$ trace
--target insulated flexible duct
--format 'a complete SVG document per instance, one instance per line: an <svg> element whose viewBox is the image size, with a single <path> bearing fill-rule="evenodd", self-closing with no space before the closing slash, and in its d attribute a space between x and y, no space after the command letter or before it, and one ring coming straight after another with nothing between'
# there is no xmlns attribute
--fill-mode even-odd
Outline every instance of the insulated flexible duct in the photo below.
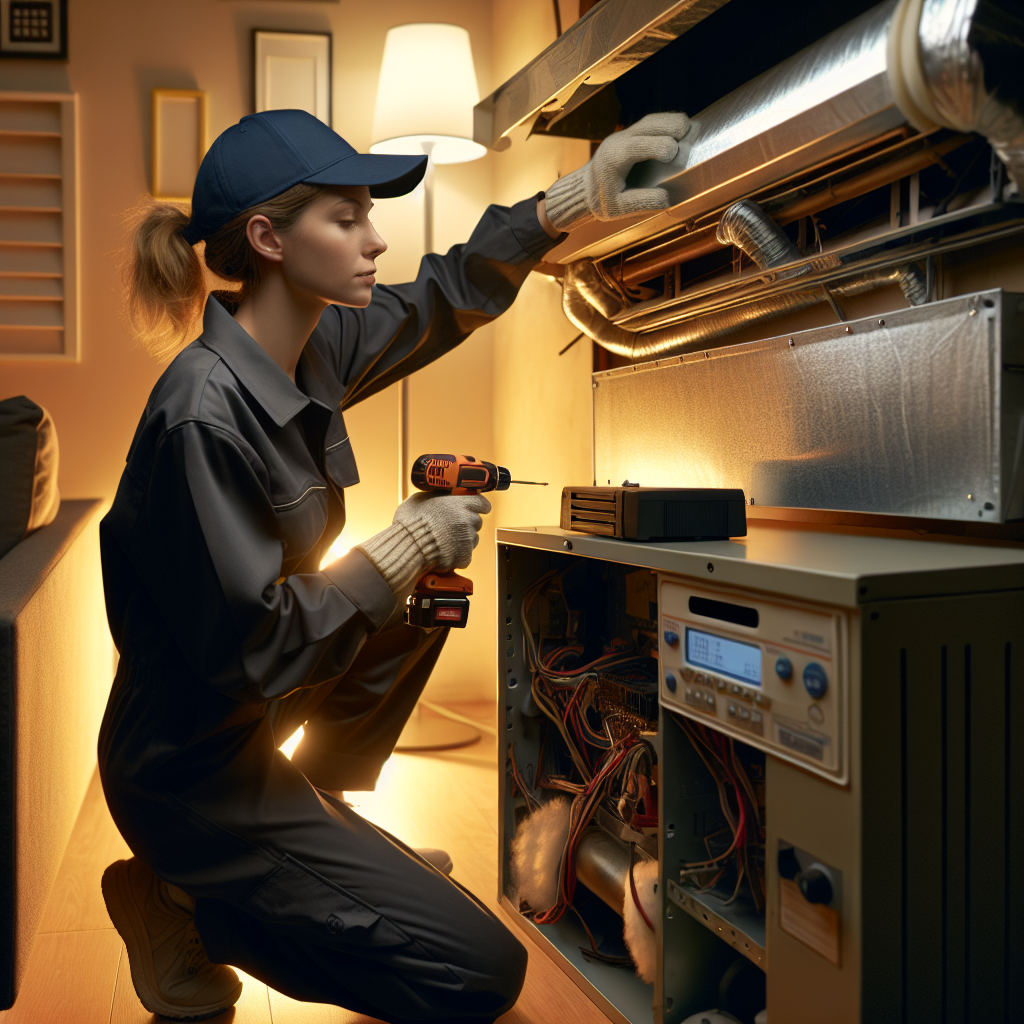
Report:
<svg viewBox="0 0 1024 1024"><path fill-rule="evenodd" d="M714 311L687 321L647 333L633 333L614 324L610 319L627 307L627 298L600 265L587 260L567 265L563 281L563 309L568 319L598 344L616 354L638 361L705 348L708 343L750 324L769 320L824 302L829 297L821 286L769 297L729 309ZM718 231L721 242L738 245L762 270L777 267L801 258L799 250L757 204L746 200L734 204L724 214ZM927 285L919 269L909 264L894 269L869 272L828 287L832 295L852 295L895 282L913 306L927 301ZM805 268L795 268L797 274Z"/></svg>
<svg viewBox="0 0 1024 1024"><path fill-rule="evenodd" d="M885 75L893 101L910 123L925 133L941 126L963 133L978 132L990 142L1017 188L1024 191L1024 44L1018 0L901 0L892 8L881 4L876 11L892 10L884 29L867 15L850 24L872 38L885 31ZM731 309L710 312L682 323L639 334L618 327L612 320L630 303L621 286L587 260L566 268L563 304L568 318L603 347L635 360L707 347L707 343L749 324L778 317L826 299L822 286L802 292L773 296ZM794 261L791 244L776 225L759 220L755 203L741 201L728 210L715 235L701 235L691 257L713 250L717 244L736 244L765 270ZM827 287L832 296L845 294L896 282L910 303L917 306L928 299L924 277L916 267L908 265L880 274L874 272ZM836 42L831 35L800 58L800 95L815 95L814 76L826 74L834 63L827 48ZM760 100L743 87L732 94L728 124L738 124L755 117ZM660 263L628 275L631 281L664 269ZM709 117L711 136L717 122ZM797 58L780 65L780 72Z"/></svg>
<svg viewBox="0 0 1024 1024"><path fill-rule="evenodd" d="M917 129L928 132L937 126L983 135L992 145L1018 189L1024 190L1024 47L1019 0L900 0L892 17L888 38L887 71L890 88L900 110Z"/></svg>
<svg viewBox="0 0 1024 1024"><path fill-rule="evenodd" d="M741 200L728 208L723 215L717 229L717 240L724 245L733 245L738 247L762 269L770 269L800 260L802 255L797 247L771 218L767 216L758 204L750 200Z"/></svg>
<svg viewBox="0 0 1024 1024"><path fill-rule="evenodd" d="M635 361L643 361L707 348L709 343L751 324L771 320L825 301L821 286L811 290L776 295L737 307L712 312L686 322L643 334L629 332L615 325L588 302L585 294L600 289L592 262L582 261L567 266L563 284L563 308L567 317L577 328L609 351ZM838 296L856 294L889 284L898 284L907 296L907 287L919 296L920 271L912 267L902 267L889 270L875 271L828 287L832 294Z"/></svg>

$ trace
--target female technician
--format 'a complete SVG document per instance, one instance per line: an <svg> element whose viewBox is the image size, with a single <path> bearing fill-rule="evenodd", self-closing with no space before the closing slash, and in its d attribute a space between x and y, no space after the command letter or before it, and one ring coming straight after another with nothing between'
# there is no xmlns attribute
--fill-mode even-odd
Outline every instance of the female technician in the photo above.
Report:
<svg viewBox="0 0 1024 1024"><path fill-rule="evenodd" d="M101 884L110 915L127 946L134 985L145 1008L165 1019L203 1019L233 1005L242 989L231 963L297 999L337 1004L388 1021L490 1022L514 1005L524 979L526 952L491 912L438 869L325 792L372 788L437 659L447 631L413 629L400 621L404 598L424 571L468 566L488 502L482 497L416 495L398 506L393 525L320 571L321 557L344 526L344 489L359 480L341 411L444 354L510 306L530 269L566 230L586 220L668 205L663 190L624 190L625 175L637 159L672 159L688 123L683 115L655 115L608 139L587 166L559 180L545 197L487 210L468 243L424 258L415 283L374 288L374 261L386 248L370 223L371 197L394 197L412 190L424 174L425 158L361 155L306 112L286 110L248 116L218 137L200 166L189 218L174 207L152 204L134 232L127 295L129 317L149 344L173 350L202 308L203 334L179 353L153 389L132 443L115 500L100 529L107 610L120 661L100 734L99 763L109 809L135 856L109 866ZM212 273L240 285L239 291L205 295L203 262ZM289 762L276 746L303 722L306 734Z"/></svg>

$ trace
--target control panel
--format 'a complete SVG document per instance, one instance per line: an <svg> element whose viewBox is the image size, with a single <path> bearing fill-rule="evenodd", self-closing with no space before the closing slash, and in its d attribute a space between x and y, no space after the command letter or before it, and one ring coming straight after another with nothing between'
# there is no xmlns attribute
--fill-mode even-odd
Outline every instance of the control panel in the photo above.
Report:
<svg viewBox="0 0 1024 1024"><path fill-rule="evenodd" d="M734 592L691 585L675 576L659 576L659 654L661 670L660 699L667 707L836 782L845 784L848 772L845 733L847 719L846 616L841 612Z"/></svg>

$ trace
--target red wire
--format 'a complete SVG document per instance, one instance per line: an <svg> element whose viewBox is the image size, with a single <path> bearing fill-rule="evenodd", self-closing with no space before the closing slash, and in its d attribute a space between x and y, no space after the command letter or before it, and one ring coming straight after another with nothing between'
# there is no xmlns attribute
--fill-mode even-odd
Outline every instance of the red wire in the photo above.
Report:
<svg viewBox="0 0 1024 1024"><path fill-rule="evenodd" d="M724 735L716 734L715 740L722 758L722 763L728 779L736 794L739 816L736 832L736 845L746 846L746 806L742 798L738 781L735 777L726 759L725 753L728 741Z"/></svg>

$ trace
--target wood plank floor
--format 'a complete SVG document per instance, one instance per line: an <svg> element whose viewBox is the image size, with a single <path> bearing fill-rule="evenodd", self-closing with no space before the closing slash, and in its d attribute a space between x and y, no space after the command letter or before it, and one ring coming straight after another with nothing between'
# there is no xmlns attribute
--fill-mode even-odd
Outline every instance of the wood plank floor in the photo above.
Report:
<svg viewBox="0 0 1024 1024"><path fill-rule="evenodd" d="M156 1020L140 1004L132 987L124 946L107 917L98 882L107 863L130 854L108 814L97 776L93 777L45 912L18 1001L12 1009L0 1012L0 1024L153 1024ZM415 847L440 847L452 853L455 878L492 906L496 906L497 870L497 742L486 733L478 744L446 753L393 756L386 764L376 791L348 795L360 813ZM515 1008L500 1019L505 1024L608 1024L608 1018L594 1007L543 953L526 940L530 956L525 988ZM373 1024L372 1019L337 1007L297 1002L244 975L244 990L237 1007L214 1019L216 1024ZM494 705L461 705L458 710L481 721L494 722Z"/></svg>

